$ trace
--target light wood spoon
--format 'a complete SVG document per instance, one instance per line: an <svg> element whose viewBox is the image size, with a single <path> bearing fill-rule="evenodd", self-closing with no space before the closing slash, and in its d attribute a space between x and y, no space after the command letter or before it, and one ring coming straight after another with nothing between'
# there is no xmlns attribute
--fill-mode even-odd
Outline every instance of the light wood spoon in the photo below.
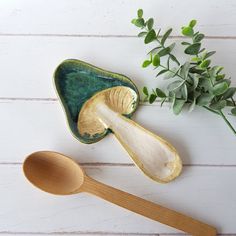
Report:
<svg viewBox="0 0 236 236"><path fill-rule="evenodd" d="M192 235L205 236L212 236L216 235L216 229L211 226L177 212L122 191L99 182L87 176L81 167L74 161L68 157L56 152L43 151L33 153L26 158L23 165L23 170L26 177L33 185L49 193L60 195L65 195L74 194L82 192L87 192L122 207L151 219L175 228L183 231Z"/></svg>

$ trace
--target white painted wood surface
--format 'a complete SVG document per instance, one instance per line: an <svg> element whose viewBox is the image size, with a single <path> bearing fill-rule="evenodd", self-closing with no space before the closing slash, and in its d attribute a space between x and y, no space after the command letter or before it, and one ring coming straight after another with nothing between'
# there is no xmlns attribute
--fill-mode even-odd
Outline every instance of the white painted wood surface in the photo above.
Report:
<svg viewBox="0 0 236 236"><path fill-rule="evenodd" d="M173 115L167 106L161 108L156 104L151 105L143 104L133 118L147 128L164 137L174 144L179 151L185 165L182 175L175 182L165 185L160 185L146 178L132 163L129 157L112 136L110 135L98 143L91 145L81 144L72 137L67 128L64 115L55 95L52 82L53 71L58 63L67 58L78 58L112 71L122 73L133 79L140 88L146 83L149 87L160 85L159 81L154 79L154 71L141 69L140 65L145 58L146 50L141 39L134 37L137 33L136 29L130 24L130 20L135 16L137 8L143 8L146 16L153 16L161 27L165 29L170 26L175 28L174 36L178 36L180 27L195 17L199 22L199 29L207 35L205 42L206 48L218 50L213 62L224 66L228 75L232 76L232 83L236 84L235 74L236 40L236 2L232 0L201 0L197 1L189 0L129 0L125 1L93 0L50 0L46 1L40 0L0 0L0 66L1 70L0 105L0 235L42 235L46 234L63 235L178 235L182 233L144 218L85 194L76 196L60 197L49 195L33 188L22 175L21 164L26 155L37 150L56 150L71 156L84 165L87 171L96 179L147 199L186 213L216 226L220 234L236 235L236 151L235 138L220 119L204 110L199 109L190 114L186 112L177 117Z"/></svg>

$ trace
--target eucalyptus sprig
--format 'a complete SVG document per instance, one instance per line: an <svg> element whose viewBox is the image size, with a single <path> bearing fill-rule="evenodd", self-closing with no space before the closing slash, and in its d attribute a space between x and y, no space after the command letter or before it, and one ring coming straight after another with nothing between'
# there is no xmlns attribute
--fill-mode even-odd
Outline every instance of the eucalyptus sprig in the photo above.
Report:
<svg viewBox="0 0 236 236"><path fill-rule="evenodd" d="M187 26L182 27L182 34L187 39L181 43L184 48L184 54L188 56L186 61L182 63L177 59L173 52L176 43L167 44L168 40L172 31L171 28L166 31L162 34L161 29L155 30L153 17L146 20L143 17L143 10L139 9L137 13L137 18L133 19L132 23L142 31L137 35L140 37L144 37L144 44L155 43L156 45L152 50L148 52L149 58L144 61L142 65L145 68L152 65L157 71L156 77L164 76L164 79L170 81L166 87L165 92L159 88L156 88L149 91L147 87L142 88L146 99L152 104L158 97L161 101L161 105L165 102L171 102L173 111L177 115L182 111L183 107L187 106L191 112L197 106L201 106L209 111L222 117L226 123L234 133L236 136L236 131L223 112L223 109L227 107L231 107L231 111L230 115L236 116L236 104L233 98L236 92L236 87L230 87L231 80L222 72L223 68L222 66L212 65L210 58L215 54L215 51L208 51L202 47L202 41L205 35L197 31L195 33L196 20L191 20Z"/></svg>

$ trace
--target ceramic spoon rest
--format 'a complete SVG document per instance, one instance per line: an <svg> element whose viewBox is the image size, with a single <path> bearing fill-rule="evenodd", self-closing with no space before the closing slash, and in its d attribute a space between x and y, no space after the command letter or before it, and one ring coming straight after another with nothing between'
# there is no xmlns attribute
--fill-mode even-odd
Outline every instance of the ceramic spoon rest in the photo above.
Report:
<svg viewBox="0 0 236 236"><path fill-rule="evenodd" d="M87 144L99 141L109 133L113 133L120 143L124 147L138 167L149 177L158 182L166 183L172 180L180 174L182 168L182 164L179 156L174 147L162 138L145 129L141 126L130 119L131 116L137 108L139 101L139 94L135 85L130 79L123 75L106 71L81 61L72 59L62 62L57 68L54 75L54 79L57 92L65 111L68 123L73 135L82 142Z"/></svg>

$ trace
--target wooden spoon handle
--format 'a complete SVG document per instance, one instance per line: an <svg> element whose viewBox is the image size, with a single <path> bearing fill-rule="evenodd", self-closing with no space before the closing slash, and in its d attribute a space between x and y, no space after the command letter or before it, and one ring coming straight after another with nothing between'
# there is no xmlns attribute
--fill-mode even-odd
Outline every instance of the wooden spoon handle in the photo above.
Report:
<svg viewBox="0 0 236 236"><path fill-rule="evenodd" d="M88 177L86 177L84 184L84 191L88 192L110 202L151 219L183 231L192 235L201 236L216 236L216 229L213 227L187 216L154 203L148 201L120 190L114 188L99 182Z"/></svg>

